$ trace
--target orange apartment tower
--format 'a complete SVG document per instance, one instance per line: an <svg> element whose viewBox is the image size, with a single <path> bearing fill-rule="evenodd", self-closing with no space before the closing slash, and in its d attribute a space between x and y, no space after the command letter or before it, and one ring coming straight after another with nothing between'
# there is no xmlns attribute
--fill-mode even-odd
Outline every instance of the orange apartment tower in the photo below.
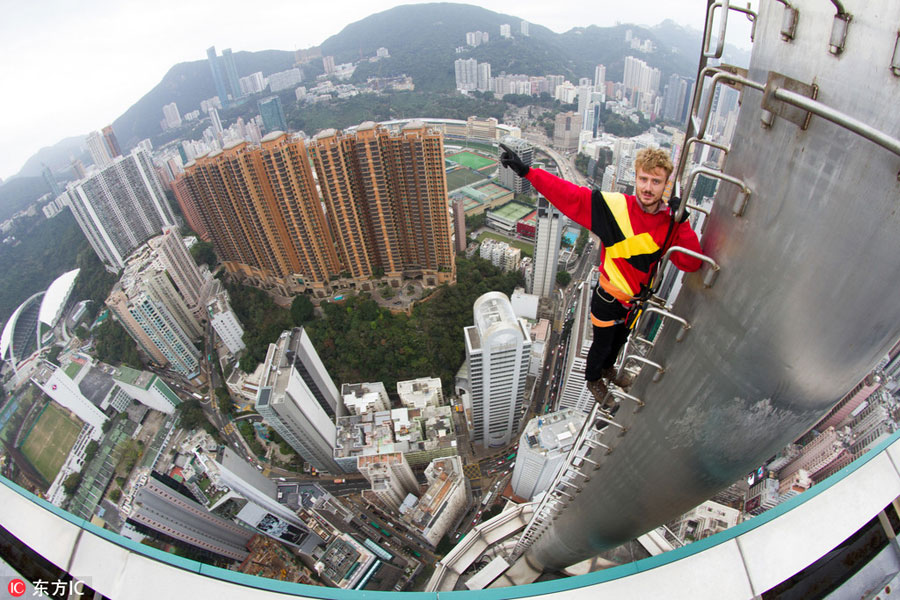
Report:
<svg viewBox="0 0 900 600"><path fill-rule="evenodd" d="M354 132L343 133L332 129L321 132L308 145L301 139L278 131L266 136L258 147L244 142L228 145L225 149L196 159L174 185L181 204L192 204L227 269L253 285L285 297L306 291L322 298L344 288L374 289L370 277L384 275L399 282L402 277L421 277L427 286L455 281L455 254L452 250L441 134L416 121L395 132L374 123L363 123Z"/></svg>

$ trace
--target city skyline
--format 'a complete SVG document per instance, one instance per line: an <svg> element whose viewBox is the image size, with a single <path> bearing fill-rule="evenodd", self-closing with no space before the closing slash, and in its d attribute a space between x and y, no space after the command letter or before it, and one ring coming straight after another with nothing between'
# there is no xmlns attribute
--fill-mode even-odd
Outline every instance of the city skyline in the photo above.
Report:
<svg viewBox="0 0 900 600"><path fill-rule="evenodd" d="M17 57L0 65L0 73L7 81L17 81L21 94L7 94L0 102L0 110L7 118L0 122L0 139L4 140L0 160L0 179L12 178L36 152L69 137L85 135L110 124L157 84L169 69L180 62L205 60L207 47L233 48L234 52L272 49L293 50L318 45L351 23L397 6L421 3L381 0L363 4L353 0L307 6L274 1L254 9L258 23L285 23L282 29L269 27L247 28L246 19L231 18L247 9L242 6L217 3L215 11L206 3L137 5L124 7L103 1L78 6L78 10L61 3L7 6L0 28L4 55ZM586 18L582 7L572 2L551 5L530 1L518 3L513 11L500 0L484 0L466 3L513 16L561 33L578 26L612 26L618 22L652 26L668 19L702 30L704 12L699 4L695 10L685 10L687 2L671 3L655 0L634 7L616 6L614 11L599 11ZM85 36L85 32L103 30L103 35ZM67 90L64 103L59 101L60 90ZM733 41L740 42L748 36L734 35Z"/></svg>

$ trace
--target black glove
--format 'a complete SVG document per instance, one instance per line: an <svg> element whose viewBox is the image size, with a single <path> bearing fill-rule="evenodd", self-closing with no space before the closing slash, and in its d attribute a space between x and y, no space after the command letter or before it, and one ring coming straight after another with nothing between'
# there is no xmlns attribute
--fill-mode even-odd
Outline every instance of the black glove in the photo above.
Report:
<svg viewBox="0 0 900 600"><path fill-rule="evenodd" d="M681 202L681 199L677 196L673 196L668 200L668 205L672 211L673 219L676 215ZM679 223L683 223L687 220L689 216L689 212L685 206L685 208Z"/></svg>
<svg viewBox="0 0 900 600"><path fill-rule="evenodd" d="M500 156L500 162L502 166L511 169L520 177L525 177L531 168L524 163L516 153L503 144L500 144L500 147L503 151Z"/></svg>

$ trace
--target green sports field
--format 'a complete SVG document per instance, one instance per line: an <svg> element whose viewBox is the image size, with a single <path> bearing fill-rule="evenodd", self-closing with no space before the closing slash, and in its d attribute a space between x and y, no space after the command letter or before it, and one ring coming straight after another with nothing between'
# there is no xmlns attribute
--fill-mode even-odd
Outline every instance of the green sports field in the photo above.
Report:
<svg viewBox="0 0 900 600"><path fill-rule="evenodd" d="M463 151L448 157L448 159L468 168L478 170L495 165L497 161L471 152Z"/></svg>
<svg viewBox="0 0 900 600"><path fill-rule="evenodd" d="M21 446L21 450L28 460L41 474L48 482L52 483L64 463L67 456L75 443L82 428L82 424L63 409L50 402L44 409L38 420L34 425Z"/></svg>
<svg viewBox="0 0 900 600"><path fill-rule="evenodd" d="M447 187L448 191L452 191L479 181L486 179L487 177L469 169L461 168L447 173Z"/></svg>

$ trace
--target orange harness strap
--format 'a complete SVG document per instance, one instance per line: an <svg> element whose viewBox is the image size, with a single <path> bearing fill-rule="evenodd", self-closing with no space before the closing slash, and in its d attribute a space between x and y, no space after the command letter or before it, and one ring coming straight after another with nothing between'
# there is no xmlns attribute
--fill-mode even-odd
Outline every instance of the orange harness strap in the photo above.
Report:
<svg viewBox="0 0 900 600"><path fill-rule="evenodd" d="M591 313L591 321L593 326L604 328L605 327L610 327L619 324L625 321L623 320L615 320L607 321L601 320L597 318Z"/></svg>
<svg viewBox="0 0 900 600"><path fill-rule="evenodd" d="M627 294L612 284L608 278L601 272L599 272L599 277L598 282L600 287L608 294L612 296L617 300L623 303L628 304L634 301L634 297Z"/></svg>

